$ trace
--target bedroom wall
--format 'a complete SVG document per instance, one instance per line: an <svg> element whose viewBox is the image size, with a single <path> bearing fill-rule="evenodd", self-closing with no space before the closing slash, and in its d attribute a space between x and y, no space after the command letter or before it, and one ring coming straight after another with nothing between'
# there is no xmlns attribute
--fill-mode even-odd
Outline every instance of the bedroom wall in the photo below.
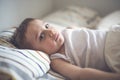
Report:
<svg viewBox="0 0 120 80"><path fill-rule="evenodd" d="M119 9L120 11L120 0L54 0L54 5L55 3L54 8L54 10L56 10L60 8L62 8L69 5L73 5L86 6L98 11L99 12L101 16L105 16L107 14L111 12Z"/></svg>
<svg viewBox="0 0 120 80"><path fill-rule="evenodd" d="M52 0L0 0L0 31L8 27L14 26L18 26L23 19L27 17L31 17L40 18L50 12L52 8Z"/></svg>

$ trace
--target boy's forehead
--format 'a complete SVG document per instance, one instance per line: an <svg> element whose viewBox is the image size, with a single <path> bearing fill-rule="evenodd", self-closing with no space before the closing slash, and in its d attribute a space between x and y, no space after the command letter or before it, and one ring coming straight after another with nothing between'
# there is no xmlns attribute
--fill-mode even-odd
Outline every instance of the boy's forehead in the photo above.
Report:
<svg viewBox="0 0 120 80"><path fill-rule="evenodd" d="M42 30L43 26L44 26L44 22L40 20L35 20L30 22L26 31L27 32L32 32L30 31L34 32L35 31ZM39 32L40 32L41 31L39 31Z"/></svg>
<svg viewBox="0 0 120 80"><path fill-rule="evenodd" d="M26 33L28 33L35 32L33 33L41 32L42 28L42 27L44 24L44 22L40 20L35 20L31 22L30 21L30 25L29 23L27 30L26 29Z"/></svg>
<svg viewBox="0 0 120 80"><path fill-rule="evenodd" d="M40 27L31 25L29 25L27 29L25 34L26 40L27 41L31 43L31 40L35 39L35 35L39 34L37 33L40 32L41 28L40 30Z"/></svg>
<svg viewBox="0 0 120 80"><path fill-rule="evenodd" d="M31 25L43 25L45 23L41 20L36 19L36 20L31 21L30 24Z"/></svg>

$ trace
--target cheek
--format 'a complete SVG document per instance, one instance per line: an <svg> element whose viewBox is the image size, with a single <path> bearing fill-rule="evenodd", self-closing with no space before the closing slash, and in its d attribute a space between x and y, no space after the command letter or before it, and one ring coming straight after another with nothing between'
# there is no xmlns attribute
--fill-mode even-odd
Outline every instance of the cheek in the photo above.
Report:
<svg viewBox="0 0 120 80"><path fill-rule="evenodd" d="M47 44L46 45L46 46L49 50L54 49L56 48L54 47L56 47L54 43L49 43Z"/></svg>
<svg viewBox="0 0 120 80"><path fill-rule="evenodd" d="M44 50L42 51L44 51L48 54L51 54L56 52L56 47L52 44L48 44L44 46Z"/></svg>

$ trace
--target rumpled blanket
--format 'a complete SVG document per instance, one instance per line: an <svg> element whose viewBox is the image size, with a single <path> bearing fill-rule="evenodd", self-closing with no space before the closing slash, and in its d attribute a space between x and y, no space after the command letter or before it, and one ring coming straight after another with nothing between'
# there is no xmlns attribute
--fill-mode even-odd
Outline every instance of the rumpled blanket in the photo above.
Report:
<svg viewBox="0 0 120 80"><path fill-rule="evenodd" d="M106 41L105 46L106 44L105 49L105 56L106 62L109 67L113 72L120 73L120 25L116 25L110 29L110 32L109 30L106 38Z"/></svg>

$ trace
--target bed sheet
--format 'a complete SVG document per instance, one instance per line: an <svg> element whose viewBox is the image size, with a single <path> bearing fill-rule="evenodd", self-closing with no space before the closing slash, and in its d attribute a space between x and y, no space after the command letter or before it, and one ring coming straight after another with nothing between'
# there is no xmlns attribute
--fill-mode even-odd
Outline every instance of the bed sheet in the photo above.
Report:
<svg viewBox="0 0 120 80"><path fill-rule="evenodd" d="M42 77L38 80L66 80L64 78L59 75L56 75L56 73L52 74L48 72L49 73L47 73Z"/></svg>

